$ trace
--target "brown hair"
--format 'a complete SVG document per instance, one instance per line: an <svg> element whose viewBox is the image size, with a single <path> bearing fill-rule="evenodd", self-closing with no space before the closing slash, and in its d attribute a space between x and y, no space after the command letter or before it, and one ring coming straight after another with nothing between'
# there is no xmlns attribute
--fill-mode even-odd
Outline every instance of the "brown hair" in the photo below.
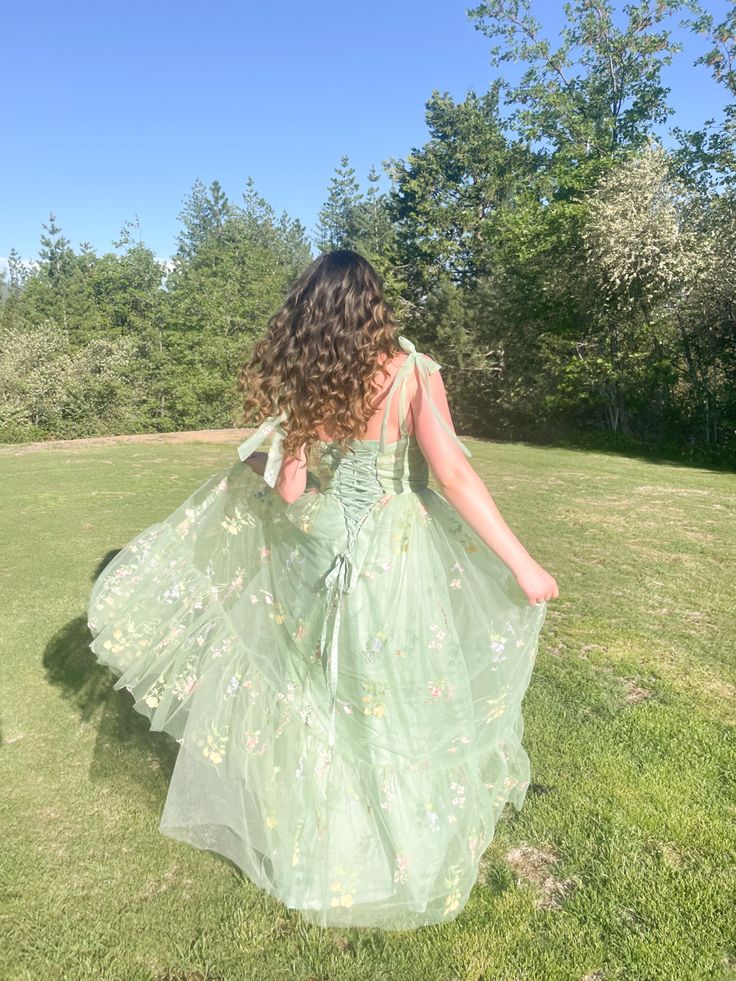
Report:
<svg viewBox="0 0 736 981"><path fill-rule="evenodd" d="M368 260L351 249L339 249L322 254L309 265L290 288L280 309L269 318L265 336L256 342L250 359L238 372L237 387L243 394L244 422L254 411L258 418L286 411L284 453L293 453L304 443L307 450L319 439L315 425L327 428L332 439L343 446L362 432L375 409L371 404L376 395L376 373L388 374L379 362L382 353L389 359L399 350L397 340L398 329L392 308L383 296L382 279Z"/></svg>

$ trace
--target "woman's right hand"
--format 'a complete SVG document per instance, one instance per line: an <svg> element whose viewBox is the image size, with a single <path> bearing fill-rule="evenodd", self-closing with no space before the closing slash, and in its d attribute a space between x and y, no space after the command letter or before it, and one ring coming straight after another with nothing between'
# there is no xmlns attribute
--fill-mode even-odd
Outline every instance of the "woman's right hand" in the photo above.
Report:
<svg viewBox="0 0 736 981"><path fill-rule="evenodd" d="M534 559L530 559L519 569L513 573L517 583L523 591L532 605L558 597L559 591L556 580L540 565Z"/></svg>

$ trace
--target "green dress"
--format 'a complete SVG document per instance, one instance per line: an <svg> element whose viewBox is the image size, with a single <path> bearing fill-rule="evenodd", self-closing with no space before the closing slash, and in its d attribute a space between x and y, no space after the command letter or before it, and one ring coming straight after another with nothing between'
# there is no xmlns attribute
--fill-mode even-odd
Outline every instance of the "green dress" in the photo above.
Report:
<svg viewBox="0 0 736 981"><path fill-rule="evenodd" d="M160 833L229 858L260 888L320 926L408 929L450 921L463 910L505 803L521 809L529 784L529 760L522 743L521 701L529 684L547 604L531 605L506 566L441 495L428 487L429 468L415 437L406 431L405 381L414 370L428 395L427 378L439 365L402 336L399 343L409 355L392 382L387 404L398 391L402 438L387 444L385 425L378 440L353 440L346 450L324 442L304 493L289 505L272 489L282 459L283 415L269 417L239 448L239 460L211 476L175 511L139 534L110 560L94 584L87 610L92 652L133 696L134 708L180 744L159 827ZM242 462L270 434L272 438L264 479ZM451 433L433 402L432 410Z"/></svg>

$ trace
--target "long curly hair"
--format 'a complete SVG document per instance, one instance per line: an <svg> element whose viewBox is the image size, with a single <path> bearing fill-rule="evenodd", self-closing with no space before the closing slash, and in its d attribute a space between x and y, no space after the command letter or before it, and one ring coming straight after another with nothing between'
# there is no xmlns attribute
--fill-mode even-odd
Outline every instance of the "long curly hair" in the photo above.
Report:
<svg viewBox="0 0 736 981"><path fill-rule="evenodd" d="M320 424L334 441L344 447L361 433L375 410L371 403L383 384L377 379L388 374L383 367L399 349L394 311L383 295L382 279L367 259L351 249L338 249L323 254L313 261L291 286L281 307L269 318L265 335L256 342L250 359L238 371L237 388L243 395L243 423L256 416L256 426L264 417L285 411L283 452L293 455L302 444L308 452L320 438L315 427Z"/></svg>

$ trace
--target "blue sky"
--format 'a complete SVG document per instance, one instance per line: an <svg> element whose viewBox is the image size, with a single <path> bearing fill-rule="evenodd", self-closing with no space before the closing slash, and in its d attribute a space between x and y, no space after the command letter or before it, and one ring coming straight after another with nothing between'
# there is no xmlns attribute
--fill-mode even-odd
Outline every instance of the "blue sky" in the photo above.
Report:
<svg viewBox="0 0 736 981"><path fill-rule="evenodd" d="M144 241L163 259L174 251L178 212L194 180L219 180L231 200L238 202L248 178L277 211L298 217L313 234L330 178L345 153L365 189L369 168L390 157L402 158L427 139L423 105L435 88L461 101L468 89L485 92L497 71L488 64L489 41L465 14L472 4L445 0L376 0L371 6L341 2L219 3L212 6L187 2L68 3L6 4L0 77L4 99L6 148L0 159L0 258L14 246L26 259L36 256L41 230L51 210L74 247L86 239L100 254L110 250L125 221L139 217ZM693 127L722 110L726 94L694 60L704 49L702 40L692 39L667 73L678 125ZM553 36L562 21L562 2L537 0L538 15ZM705 8L722 17L729 0L703 0Z"/></svg>

